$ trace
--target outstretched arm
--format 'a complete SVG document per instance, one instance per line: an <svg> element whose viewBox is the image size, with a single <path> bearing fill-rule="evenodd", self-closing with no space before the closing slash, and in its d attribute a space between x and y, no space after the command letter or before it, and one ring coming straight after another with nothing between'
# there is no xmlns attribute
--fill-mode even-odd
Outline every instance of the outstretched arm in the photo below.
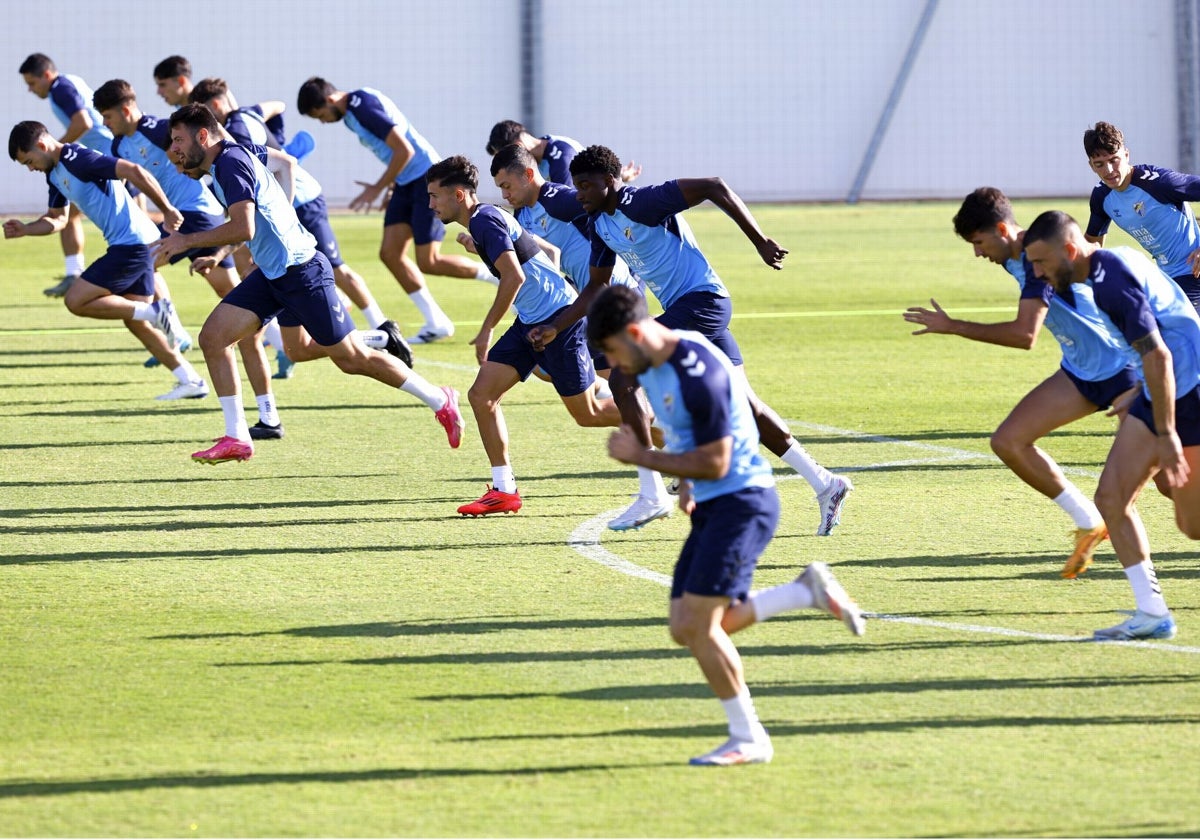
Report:
<svg viewBox="0 0 1200 840"><path fill-rule="evenodd" d="M1025 298L1020 301L1017 317L1013 321L988 324L951 318L934 299L929 300L933 308L911 307L902 315L906 321L921 326L913 335L934 334L958 335L976 341L1027 350L1035 346L1038 334L1048 312L1048 305L1039 298Z"/></svg>
<svg viewBox="0 0 1200 840"><path fill-rule="evenodd" d="M740 197L719 177L698 179L679 179L677 183L689 207L693 207L706 200L710 201L731 217L757 250L764 263L777 270L782 269L782 261L788 252L772 239L765 236L758 224Z"/></svg>
<svg viewBox="0 0 1200 840"><path fill-rule="evenodd" d="M49 208L46 213L33 222L26 223L16 219L6 220L3 226L4 238L9 239L20 238L24 236L44 236L59 232L66 226L68 217L68 207Z"/></svg>

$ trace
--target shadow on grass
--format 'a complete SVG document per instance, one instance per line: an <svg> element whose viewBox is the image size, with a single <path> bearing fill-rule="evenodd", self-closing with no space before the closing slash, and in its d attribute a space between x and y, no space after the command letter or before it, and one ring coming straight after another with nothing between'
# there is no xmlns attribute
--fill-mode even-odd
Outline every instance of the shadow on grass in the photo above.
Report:
<svg viewBox="0 0 1200 840"><path fill-rule="evenodd" d="M617 627L660 627L666 633L667 617L662 616L601 619L561 619L525 620L496 617L489 619L468 619L448 621L402 621L302 627L263 631L187 634L174 634L148 637L153 640L177 640L223 638L252 638L274 636L306 638L388 638L412 636L461 635L474 636L512 631L531 631L577 629L599 629Z"/></svg>
<svg viewBox="0 0 1200 840"><path fill-rule="evenodd" d="M343 771L269 772L234 774L204 774L53 781L0 782L0 798L44 797L84 793L118 793L162 789L195 788L200 789L284 784L289 785L320 783L340 784L385 781L416 781L449 778L492 777L500 778L549 775L561 775L599 771L633 770L676 765L658 762L633 764L599 764L531 767L527 768L384 768Z"/></svg>

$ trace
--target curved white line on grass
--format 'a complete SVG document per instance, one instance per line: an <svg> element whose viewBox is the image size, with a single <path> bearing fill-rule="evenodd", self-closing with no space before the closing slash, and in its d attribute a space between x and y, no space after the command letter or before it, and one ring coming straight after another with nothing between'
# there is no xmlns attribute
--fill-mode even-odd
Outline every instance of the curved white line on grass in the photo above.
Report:
<svg viewBox="0 0 1200 840"><path fill-rule="evenodd" d="M609 521L623 510L615 509L597 515L583 522L573 530L568 539L568 546L584 557L626 575L669 586L672 581L670 576L646 569L622 558L601 545L600 539ZM966 633L1024 638L1050 642L1093 642L1089 637L1060 634L1039 633L1008 628L950 622L908 616L874 613L866 613L870 619ZM1157 642L1135 641L1111 641L1102 644L1200 655L1200 648Z"/></svg>

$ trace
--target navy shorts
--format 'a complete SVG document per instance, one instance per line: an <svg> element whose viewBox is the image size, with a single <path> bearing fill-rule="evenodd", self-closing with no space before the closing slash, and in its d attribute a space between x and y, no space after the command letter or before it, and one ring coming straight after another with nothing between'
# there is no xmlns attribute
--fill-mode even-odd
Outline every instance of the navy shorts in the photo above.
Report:
<svg viewBox="0 0 1200 840"><path fill-rule="evenodd" d="M106 289L116 295L125 296L134 295L152 298L155 292L153 259L148 245L110 246L105 253L86 268L81 275L84 280Z"/></svg>
<svg viewBox="0 0 1200 840"><path fill-rule="evenodd" d="M723 352L736 367L744 363L739 347L728 327L732 314L732 303L728 297L722 297L708 291L700 291L682 295L655 319L660 323L672 329L692 330L700 333Z"/></svg>
<svg viewBox="0 0 1200 840"><path fill-rule="evenodd" d="M1097 410L1104 410L1111 406L1114 399L1140 382L1141 378L1138 370L1134 365L1129 365L1113 377L1099 381L1082 380L1064 368L1061 369L1073 383L1082 396L1097 406Z"/></svg>
<svg viewBox="0 0 1200 840"><path fill-rule="evenodd" d="M178 232L184 234L210 230L219 226L225 222L224 216L209 214L199 211L185 211L181 211L183 218L183 222ZM185 259L192 259L217 253L219 247L194 248L174 255L167 261L173 265ZM235 264L231 256L226 255L217 265L223 268L232 269ZM159 224L158 227L164 238L170 233Z"/></svg>
<svg viewBox="0 0 1200 840"><path fill-rule="evenodd" d="M412 228L414 244L421 245L443 240L445 235L445 227L430 208L427 184L423 176L409 183L402 185L395 185L385 212L384 226L388 227L398 224L407 224Z"/></svg>
<svg viewBox="0 0 1200 840"><path fill-rule="evenodd" d="M1200 387L1193 389L1181 397L1177 398L1175 405L1175 420L1176 430L1182 446L1187 447L1200 445ZM1153 409L1143 390L1137 396L1130 407L1129 415L1142 421L1153 432L1157 435L1153 414Z"/></svg>
<svg viewBox="0 0 1200 840"><path fill-rule="evenodd" d="M744 600L749 594L753 575L758 559L774 535L780 515L780 503L774 486L765 488L753 487L697 503L691 517L691 529L675 567L671 592L671 599L680 598L684 592L705 597L725 596L734 601Z"/></svg>
<svg viewBox="0 0 1200 840"><path fill-rule="evenodd" d="M1194 308L1200 311L1200 280L1190 274L1185 274L1172 278L1176 283L1182 289Z"/></svg>
<svg viewBox="0 0 1200 840"><path fill-rule="evenodd" d="M342 305L337 293L328 259L319 251L312 259L300 265L291 267L280 278L268 279L257 267L223 299L222 303L230 304L253 312L265 323L276 316L281 327L303 326L317 344L327 347L338 343L355 328L352 320Z"/></svg>
<svg viewBox="0 0 1200 840"><path fill-rule="evenodd" d="M339 252L338 242L329 221L326 203L323 195L319 195L314 199L295 208L296 214L302 226L315 237L317 249L327 257L332 267L336 268L344 264Z"/></svg>
<svg viewBox="0 0 1200 840"><path fill-rule="evenodd" d="M562 332L541 352L535 351L525 336L531 327L517 319L493 345L488 352L488 361L507 365L516 369L522 381L526 380L535 367L539 366L549 375L558 394L563 397L570 397L582 393L593 384L595 376L586 341L586 318L582 318ZM556 314L546 321L552 321Z"/></svg>

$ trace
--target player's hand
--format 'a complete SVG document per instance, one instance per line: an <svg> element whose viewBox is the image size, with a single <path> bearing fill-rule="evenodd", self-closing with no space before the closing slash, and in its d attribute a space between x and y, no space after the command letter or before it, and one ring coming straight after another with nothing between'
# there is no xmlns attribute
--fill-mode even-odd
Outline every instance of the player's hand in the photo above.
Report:
<svg viewBox="0 0 1200 840"><path fill-rule="evenodd" d="M533 327L527 332L526 337L535 351L540 352L544 351L547 345L553 342L558 333L557 329L550 323L538 325Z"/></svg>
<svg viewBox="0 0 1200 840"><path fill-rule="evenodd" d="M623 463L636 465L643 454L647 451L645 447L637 437L630 425L624 423L610 435L608 442L608 452L611 457Z"/></svg>
<svg viewBox="0 0 1200 840"><path fill-rule="evenodd" d="M477 362L481 367L487 360L488 349L491 345L493 331L489 328L483 326L479 332L469 343L474 346Z"/></svg>
<svg viewBox="0 0 1200 840"><path fill-rule="evenodd" d="M4 232L4 239L10 239L19 238L25 236L25 224L19 220L11 219L4 222L3 228Z"/></svg>
<svg viewBox="0 0 1200 840"><path fill-rule="evenodd" d="M349 208L353 211L358 211L369 212L373 209L376 202L384 188L371 183L359 181L354 182L363 188L359 195L350 201Z"/></svg>
<svg viewBox="0 0 1200 840"><path fill-rule="evenodd" d="M211 255L194 258L189 265L189 275L198 274L207 277L210 271L216 267L219 262L219 257Z"/></svg>
<svg viewBox="0 0 1200 840"><path fill-rule="evenodd" d="M1191 268L1194 277L1200 277L1200 249L1197 249L1188 255L1187 262Z"/></svg>
<svg viewBox="0 0 1200 840"><path fill-rule="evenodd" d="M631 182L641 175L642 170L642 166L633 161L629 161L621 167L619 175L622 182L627 183Z"/></svg>
<svg viewBox="0 0 1200 840"><path fill-rule="evenodd" d="M156 265L167 261L172 257L188 250L186 235L176 233L172 233L151 244L150 250Z"/></svg>
<svg viewBox="0 0 1200 840"><path fill-rule="evenodd" d="M472 254L478 254L478 252L473 238L469 233L461 232L456 237L456 241L466 250Z"/></svg>
<svg viewBox="0 0 1200 840"><path fill-rule="evenodd" d="M783 259L789 252L781 247L775 240L769 238L764 240L762 244L757 247L760 256L767 265L777 270L781 270Z"/></svg>
<svg viewBox="0 0 1200 840"><path fill-rule="evenodd" d="M952 320L934 299L930 299L930 303L933 309L927 309L923 307L910 307L903 314L904 319L911 323L920 325L924 328L911 333L915 335L920 335L928 333L942 334L949 333Z"/></svg>
<svg viewBox="0 0 1200 840"><path fill-rule="evenodd" d="M1190 469L1183 452L1180 440L1175 432L1160 434L1157 438L1158 464L1160 472L1167 485L1172 488L1179 488L1186 484L1190 473Z"/></svg>
<svg viewBox="0 0 1200 840"><path fill-rule="evenodd" d="M163 228L169 231L178 231L181 227L184 220L181 212L174 207L170 207L166 210L162 211L163 221Z"/></svg>
<svg viewBox="0 0 1200 840"><path fill-rule="evenodd" d="M685 514L690 516L694 510L695 506L695 501L693 495L693 487L690 479L681 479L679 484L678 505L681 511Z"/></svg>
<svg viewBox="0 0 1200 840"><path fill-rule="evenodd" d="M1110 407L1105 416L1112 417L1116 417L1123 420L1128 413L1133 402L1141 390L1141 383L1131 388L1114 398Z"/></svg>

